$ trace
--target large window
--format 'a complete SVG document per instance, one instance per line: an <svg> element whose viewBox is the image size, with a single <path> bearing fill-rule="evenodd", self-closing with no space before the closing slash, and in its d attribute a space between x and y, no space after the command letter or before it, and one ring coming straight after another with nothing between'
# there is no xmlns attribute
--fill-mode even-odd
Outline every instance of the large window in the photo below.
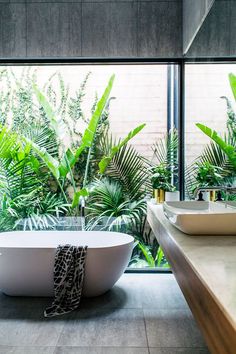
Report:
<svg viewBox="0 0 236 354"><path fill-rule="evenodd" d="M167 266L165 259L145 221L146 196L152 194L152 187L150 182L151 166L159 163L153 153L154 144L162 142L166 145L169 128L173 132L178 118L177 79L175 67L164 64L152 65L62 65L2 66L0 72L0 122L8 140L12 140L12 150L8 160L3 156L0 167L3 178L0 186L1 206L0 231L37 228L70 228L105 229L132 233L137 241L130 267L141 268ZM71 161L71 154L80 146L83 133L112 74L116 74L114 84L98 124L92 148L86 148L65 175L63 169L58 172L63 174L58 177L57 161L64 163L64 169ZM128 133L144 123L145 127L126 144L117 150L104 171L99 170L99 162L105 156L111 156L113 146L118 146ZM89 195L84 194L86 201L86 213L84 222L82 212L79 208L79 198L75 198L75 191L88 189ZM177 178L171 177L170 183L178 183ZM65 156L68 147L70 152Z"/></svg>
<svg viewBox="0 0 236 354"><path fill-rule="evenodd" d="M0 170L1 176L0 192L1 202L0 231L33 228L82 228L116 230L133 234L137 242L130 267L139 268L166 266L166 262L145 219L146 196L152 197L153 187L151 180L152 174L163 173L165 186L169 189L185 182L187 199L194 197L194 190L199 184L234 183L234 177L223 154L195 124L201 123L217 131L221 137L228 139L236 126L234 110L235 102L229 80L229 73L236 73L236 64L222 64L185 63L185 98L184 107L180 106L181 100L180 66L176 64L128 64L113 65L109 64L1 66L0 75L0 122L13 150L2 155ZM82 136L112 74L116 74L110 96L100 117L92 147L85 149L65 176L58 178L52 163L58 161L67 164L63 154L70 149L66 158L71 159L70 152L76 151L81 143ZM74 200L75 191L82 191L86 200L85 221L79 203L81 196ZM132 131L144 123L145 127L136 134L128 135L128 143L119 147L120 142ZM39 148L46 150L53 162L47 162ZM179 149L178 140L183 133L185 138L183 149ZM105 156L109 162L103 170L99 163ZM186 124L180 115L184 108ZM180 162L181 174L178 173L178 157ZM179 123L182 131L177 131ZM154 173L152 167L157 167ZM185 159L185 166L181 165Z"/></svg>

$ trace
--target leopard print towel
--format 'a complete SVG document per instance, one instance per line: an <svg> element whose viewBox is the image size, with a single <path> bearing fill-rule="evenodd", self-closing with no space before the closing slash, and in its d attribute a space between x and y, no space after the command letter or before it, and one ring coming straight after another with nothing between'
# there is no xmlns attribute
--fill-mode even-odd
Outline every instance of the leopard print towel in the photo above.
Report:
<svg viewBox="0 0 236 354"><path fill-rule="evenodd" d="M77 308L80 302L82 291L84 276L85 263L87 251L87 246L83 247L80 247L68 245L59 245L56 251L54 267L54 299L52 305L44 310L44 317L50 317L60 315L67 313Z"/></svg>

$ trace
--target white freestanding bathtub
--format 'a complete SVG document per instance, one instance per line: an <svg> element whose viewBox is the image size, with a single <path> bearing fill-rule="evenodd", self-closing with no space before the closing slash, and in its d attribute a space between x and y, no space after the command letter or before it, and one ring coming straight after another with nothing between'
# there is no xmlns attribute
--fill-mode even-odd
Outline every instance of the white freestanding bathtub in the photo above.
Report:
<svg viewBox="0 0 236 354"><path fill-rule="evenodd" d="M115 232L95 231L14 231L0 234L0 290L7 295L18 296L53 296L53 277L54 259L57 246L65 244L88 246L85 268L85 275L83 291L83 295L89 297L101 295L112 287L122 274L127 266L131 256L134 240L132 236L125 234Z"/></svg>

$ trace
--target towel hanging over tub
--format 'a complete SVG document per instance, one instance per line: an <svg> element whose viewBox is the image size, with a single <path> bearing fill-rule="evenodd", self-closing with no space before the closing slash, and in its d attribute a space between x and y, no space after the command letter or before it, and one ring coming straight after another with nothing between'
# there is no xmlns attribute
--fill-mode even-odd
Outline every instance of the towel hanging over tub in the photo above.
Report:
<svg viewBox="0 0 236 354"><path fill-rule="evenodd" d="M54 267L54 299L52 305L44 310L44 317L50 317L55 316L67 313L77 308L79 305L81 297L83 284L85 267L85 263L87 251L87 246L58 245L56 252Z"/></svg>

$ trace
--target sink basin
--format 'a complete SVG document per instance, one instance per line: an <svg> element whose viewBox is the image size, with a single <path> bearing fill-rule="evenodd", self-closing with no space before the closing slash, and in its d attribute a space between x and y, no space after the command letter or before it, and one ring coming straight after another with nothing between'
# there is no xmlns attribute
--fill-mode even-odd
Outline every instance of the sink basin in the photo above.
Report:
<svg viewBox="0 0 236 354"><path fill-rule="evenodd" d="M231 206L227 206L226 208L224 203L207 202L191 201L183 201L179 202L164 202L163 207L164 213L168 220L177 228L183 232L192 235L236 235L236 209Z"/></svg>

